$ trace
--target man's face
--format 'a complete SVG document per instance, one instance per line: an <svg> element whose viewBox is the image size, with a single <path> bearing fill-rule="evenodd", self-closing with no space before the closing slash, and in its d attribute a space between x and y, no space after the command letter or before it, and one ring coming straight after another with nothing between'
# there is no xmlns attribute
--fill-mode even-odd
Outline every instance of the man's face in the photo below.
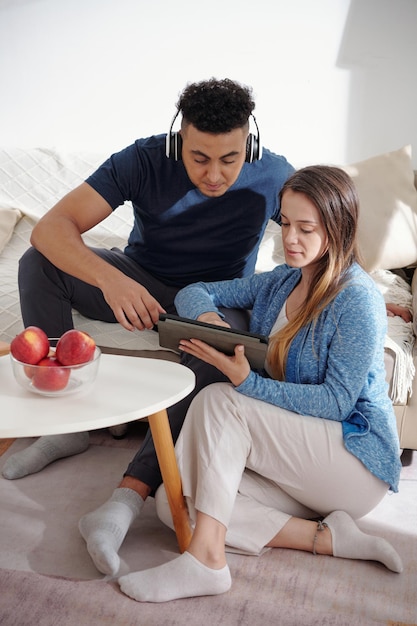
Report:
<svg viewBox="0 0 417 626"><path fill-rule="evenodd" d="M218 197L222 195L234 184L238 177L245 160L246 152L246 143L248 132L245 128L239 128L223 134L213 134L199 131L191 123L181 129L182 143L182 158L185 168L190 179L200 192L209 197Z"/></svg>

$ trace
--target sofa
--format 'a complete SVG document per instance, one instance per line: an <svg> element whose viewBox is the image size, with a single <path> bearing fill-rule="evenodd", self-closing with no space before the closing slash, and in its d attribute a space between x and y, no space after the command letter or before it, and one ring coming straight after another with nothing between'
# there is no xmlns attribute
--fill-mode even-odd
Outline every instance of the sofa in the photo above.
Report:
<svg viewBox="0 0 417 626"><path fill-rule="evenodd" d="M417 360L417 345L414 340L417 333L417 265L417 178L412 166L411 146L405 146L397 150L374 156L358 163L342 166L354 179L360 197L359 243L365 267L377 283L386 302L393 302L416 312L413 322L406 322L400 316L389 317L385 348L385 363L390 396L394 405L401 447L405 449L417 449L417 378L414 373ZM29 245L30 233L37 220L65 194L79 184L104 161L107 155L83 152L71 153L56 149L8 147L0 149L0 341L9 342L23 327L20 312L17 279L18 260ZM160 349L157 332L148 330L130 333L117 324L110 324L87 319L74 310L74 327L87 331L103 350L151 357L177 359L177 354ZM126 202L103 222L83 235L87 245L123 248L130 232L132 221L132 206ZM266 271L283 261L280 228L272 222L268 225L262 240L255 271Z"/></svg>

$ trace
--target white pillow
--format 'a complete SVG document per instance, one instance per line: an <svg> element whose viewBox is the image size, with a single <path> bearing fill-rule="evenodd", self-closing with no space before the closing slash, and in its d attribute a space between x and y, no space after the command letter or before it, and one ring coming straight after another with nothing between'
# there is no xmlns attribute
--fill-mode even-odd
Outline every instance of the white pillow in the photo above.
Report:
<svg viewBox="0 0 417 626"><path fill-rule="evenodd" d="M269 220L259 248L255 271L257 273L270 271L277 265L285 263L285 259L282 242L281 227L271 220Z"/></svg>
<svg viewBox="0 0 417 626"><path fill-rule="evenodd" d="M0 255L9 241L13 233L15 225L22 216L21 212L15 209L5 208L0 207Z"/></svg>
<svg viewBox="0 0 417 626"><path fill-rule="evenodd" d="M411 157L411 146L409 145L395 151L379 155L361 162L342 167L353 178L359 195L360 203L359 229L358 238L366 269L370 271L377 269L396 269L417 263L417 191L414 185L414 174Z"/></svg>

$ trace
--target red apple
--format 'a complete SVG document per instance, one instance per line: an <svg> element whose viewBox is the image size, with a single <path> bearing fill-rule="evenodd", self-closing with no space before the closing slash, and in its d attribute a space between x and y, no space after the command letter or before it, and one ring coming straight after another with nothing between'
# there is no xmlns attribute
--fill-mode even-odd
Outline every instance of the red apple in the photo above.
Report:
<svg viewBox="0 0 417 626"><path fill-rule="evenodd" d="M63 334L59 340L56 347L56 359L63 365L77 365L85 363L91 360L94 356L96 344L93 338L85 332L75 329L71 329Z"/></svg>
<svg viewBox="0 0 417 626"><path fill-rule="evenodd" d="M29 326L11 340L10 349L11 353L14 358L21 362L34 365L38 363L43 358L48 355L49 349L50 347L48 338L45 332L41 329L35 326Z"/></svg>
<svg viewBox="0 0 417 626"><path fill-rule="evenodd" d="M26 376L31 379L33 376L35 372L36 368L36 366L30 365L24 365L23 369Z"/></svg>
<svg viewBox="0 0 417 626"><path fill-rule="evenodd" d="M38 389L44 391L58 391L64 389L67 385L70 374L70 368L64 368L54 357L47 357L40 360L32 376L32 384Z"/></svg>

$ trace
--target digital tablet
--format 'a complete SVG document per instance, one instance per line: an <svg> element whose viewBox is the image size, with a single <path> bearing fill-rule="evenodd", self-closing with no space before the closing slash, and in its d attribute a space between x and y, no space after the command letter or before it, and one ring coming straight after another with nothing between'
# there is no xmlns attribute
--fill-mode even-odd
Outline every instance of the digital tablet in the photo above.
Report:
<svg viewBox="0 0 417 626"><path fill-rule="evenodd" d="M268 337L243 331L235 330L169 314L160 314L158 325L159 340L160 346L178 351L180 339L199 339L228 355L233 355L235 346L239 344L245 346L245 355L253 369L263 369L266 357L268 345Z"/></svg>

